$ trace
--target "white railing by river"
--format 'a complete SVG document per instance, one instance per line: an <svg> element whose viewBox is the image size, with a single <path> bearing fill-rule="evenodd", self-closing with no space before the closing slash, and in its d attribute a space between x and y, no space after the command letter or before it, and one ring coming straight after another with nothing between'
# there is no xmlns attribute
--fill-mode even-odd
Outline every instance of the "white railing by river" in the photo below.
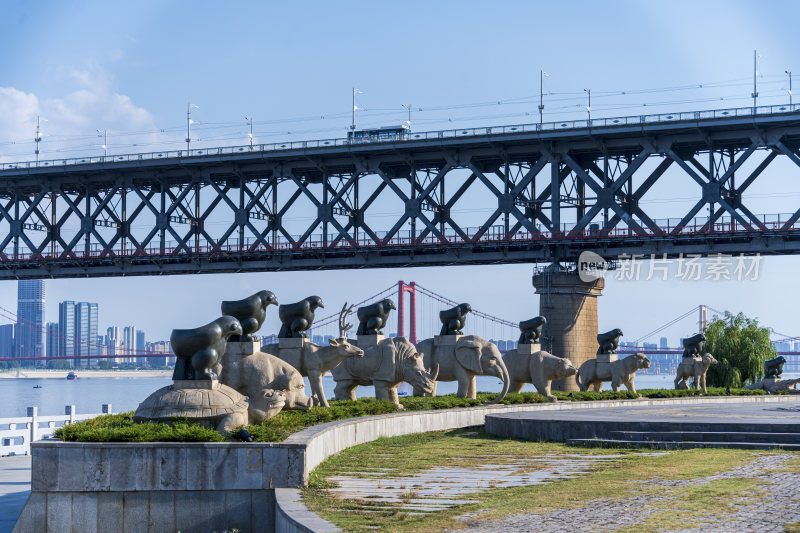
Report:
<svg viewBox="0 0 800 533"><path fill-rule="evenodd" d="M112 414L112 404L102 404L102 413L86 414L77 414L74 404L65 406L65 414L42 416L38 415L38 407L27 407L27 416L21 417L0 418L0 456L23 455L30 455L30 443L39 440L52 437L57 428L72 423L89 419L104 414Z"/></svg>

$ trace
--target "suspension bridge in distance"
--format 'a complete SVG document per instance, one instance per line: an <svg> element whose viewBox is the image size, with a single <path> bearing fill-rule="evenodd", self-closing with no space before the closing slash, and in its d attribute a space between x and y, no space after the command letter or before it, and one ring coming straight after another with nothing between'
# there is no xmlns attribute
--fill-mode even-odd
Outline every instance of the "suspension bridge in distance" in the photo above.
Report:
<svg viewBox="0 0 800 533"><path fill-rule="evenodd" d="M800 212L759 214L748 206L748 189L773 165L788 161L780 170L800 176L800 104L412 133L389 139L337 139L0 164L0 279L186 274L228 272L336 269L572 261L587 249L611 258L625 254L753 254L772 255L800 253ZM692 191L691 207L677 209L663 220L647 212L648 192L674 170L681 174ZM462 213L476 205L489 206L489 215Z"/></svg>

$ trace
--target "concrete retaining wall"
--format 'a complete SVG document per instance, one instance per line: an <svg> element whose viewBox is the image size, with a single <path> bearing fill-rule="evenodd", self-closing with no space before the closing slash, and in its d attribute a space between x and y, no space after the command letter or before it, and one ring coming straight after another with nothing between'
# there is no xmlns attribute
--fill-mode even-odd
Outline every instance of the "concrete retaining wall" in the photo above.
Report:
<svg viewBox="0 0 800 533"><path fill-rule="evenodd" d="M119 515L117 523L125 524L126 516L131 516L126 532L179 530L186 533L236 527L242 531L335 531L334 527L306 509L296 492L278 492L307 483L309 473L326 458L347 448L379 438L484 425L486 415L518 412L659 405L721 403L732 398L688 398L680 399L636 400L589 402L562 402L549 404L499 405L433 411L398 413L338 421L312 427L292 435L282 443L109 443L37 442L32 445L32 492L14 532L51 532L76 530L89 533L124 529L105 527L108 513ZM736 397L736 401L751 402L795 401L795 397L781 396Z"/></svg>
<svg viewBox="0 0 800 533"><path fill-rule="evenodd" d="M275 506L276 510L275 523L275 533L331 533L340 532L341 530L329 522L323 519L308 509L302 500L302 493L296 489L275 489Z"/></svg>

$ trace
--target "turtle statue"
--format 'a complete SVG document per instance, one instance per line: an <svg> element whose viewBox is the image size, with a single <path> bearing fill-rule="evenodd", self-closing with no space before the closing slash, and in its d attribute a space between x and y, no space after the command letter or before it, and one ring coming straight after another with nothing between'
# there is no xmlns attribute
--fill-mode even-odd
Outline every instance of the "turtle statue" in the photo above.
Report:
<svg viewBox="0 0 800 533"><path fill-rule="evenodd" d="M157 390L145 399L138 407L133 417L134 422L152 421L169 423L178 418L184 418L216 430L224 436L228 437L234 428L248 424L248 409L250 405L249 399L235 390L215 380L188 383L205 384L188 387L182 386L188 382L175 383ZM269 396L272 402L265 410L272 417L281 410L286 399L281 393Z"/></svg>

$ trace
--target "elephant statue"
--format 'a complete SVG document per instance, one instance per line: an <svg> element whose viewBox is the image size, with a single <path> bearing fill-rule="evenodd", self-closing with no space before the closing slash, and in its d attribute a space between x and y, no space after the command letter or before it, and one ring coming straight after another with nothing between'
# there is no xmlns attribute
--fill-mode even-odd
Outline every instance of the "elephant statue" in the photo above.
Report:
<svg viewBox="0 0 800 533"><path fill-rule="evenodd" d="M458 381L457 397L463 397L476 398L475 379L476 375L483 375L494 376L502 380L503 384L501 394L486 404L495 404L503 400L510 387L511 379L500 352L496 345L476 335L465 335L452 344L436 345L434 339L427 339L417 343L417 350L424 355L424 364L426 368L438 367L438 381ZM415 387L414 395L420 395L429 393ZM430 394L435 395L435 388Z"/></svg>
<svg viewBox="0 0 800 533"><path fill-rule="evenodd" d="M274 403L274 393L280 391L284 397L284 409L295 409L306 410L313 406L312 398L306 396L304 381L299 371L289 364L270 354L262 352L257 352L250 355L244 355L228 350L223 356L221 363L216 369L222 383L249 397L252 405L248 411L251 422L258 423L264 420L263 416L268 410L268 406Z"/></svg>
<svg viewBox="0 0 800 533"><path fill-rule="evenodd" d="M404 337L385 338L377 344L365 347L364 356L345 359L341 364L330 370L336 385L334 391L336 400L356 400L355 392L356 386L374 386L376 399L389 399L399 407L403 408L398 399L397 386L402 382L407 382L417 389L430 392L434 389L437 371L429 372L423 365L423 359L414 346Z"/></svg>
<svg viewBox="0 0 800 533"><path fill-rule="evenodd" d="M532 383L539 394L547 397L549 401L555 402L556 398L551 393L551 381L565 378L575 375L577 371L569 359L558 357L544 351L540 351L530 354L519 353L517 349L508 351L502 358L511 377L510 391L520 393L525 383Z"/></svg>

